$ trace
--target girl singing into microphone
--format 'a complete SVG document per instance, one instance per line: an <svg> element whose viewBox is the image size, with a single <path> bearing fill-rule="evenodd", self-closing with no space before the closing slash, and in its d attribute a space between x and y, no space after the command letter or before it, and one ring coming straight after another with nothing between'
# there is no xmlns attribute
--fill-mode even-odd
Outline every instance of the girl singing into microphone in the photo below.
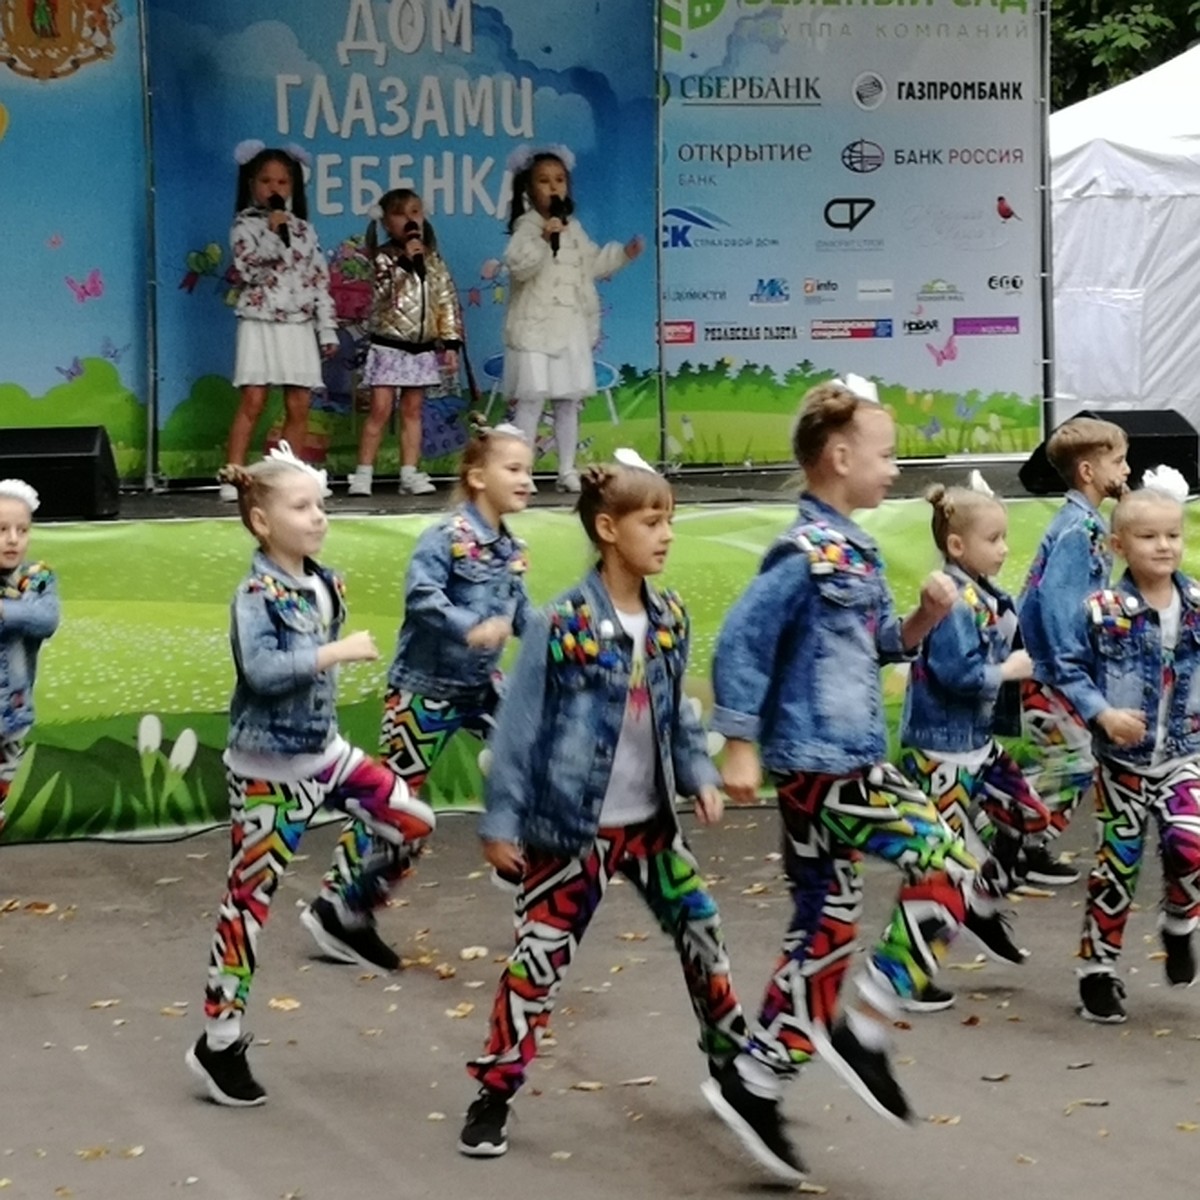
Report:
<svg viewBox="0 0 1200 1200"><path fill-rule="evenodd" d="M323 386L318 340L323 354L330 357L337 349L336 325L327 267L313 226L309 223L301 164L309 157L300 147L268 148L260 141L241 142L233 154L239 165L235 218L231 233L233 266L241 284L236 307L238 326L234 384L241 389L241 401L230 430L226 459L230 465L244 465L251 434L261 415L271 386L282 386L286 413L281 437L300 454L306 440L311 388ZM237 502L237 488L227 482L220 487L221 500Z"/></svg>
<svg viewBox="0 0 1200 1200"><path fill-rule="evenodd" d="M437 490L428 475L418 469L422 438L422 408L425 388L439 381L439 354L448 373L458 373L458 350L462 343L462 320L456 290L447 265L438 252L435 232L425 217L421 197L409 189L393 189L382 197L365 236L374 269L374 299L368 323L370 347L363 377L371 389L371 409L361 432L357 469L350 479L349 495L370 495L376 455L399 388L402 423L400 437L400 494L426 494ZM381 224L389 239L380 246L376 224Z"/></svg>
<svg viewBox="0 0 1200 1200"><path fill-rule="evenodd" d="M598 249L574 217L570 173L574 166L574 155L563 146L535 150L523 145L507 161L513 180L508 244L503 258L512 278L504 331L505 357L503 384L505 395L516 402L514 422L533 446L546 400L553 401L559 492L579 493L581 480L575 468L580 406L597 391L592 352L600 333L600 306L595 280L610 276L642 253L643 241L639 235L624 245L614 242Z"/></svg>

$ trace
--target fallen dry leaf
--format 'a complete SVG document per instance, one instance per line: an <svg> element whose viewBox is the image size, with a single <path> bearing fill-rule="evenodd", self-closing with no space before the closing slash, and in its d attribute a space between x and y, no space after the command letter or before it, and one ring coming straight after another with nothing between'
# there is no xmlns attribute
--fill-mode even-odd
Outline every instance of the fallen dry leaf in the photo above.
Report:
<svg viewBox="0 0 1200 1200"><path fill-rule="evenodd" d="M619 940L627 942L643 942L648 940L649 934L645 932L641 932L627 931L617 935Z"/></svg>
<svg viewBox="0 0 1200 1200"><path fill-rule="evenodd" d="M571 1152L567 1151L555 1151L550 1156L553 1160L560 1161L564 1161L569 1160L572 1156Z"/></svg>
<svg viewBox="0 0 1200 1200"><path fill-rule="evenodd" d="M740 894L751 896L769 894L770 890L769 886L761 882L757 882L742 890Z"/></svg>
<svg viewBox="0 0 1200 1200"><path fill-rule="evenodd" d="M477 989L484 986L485 981L481 980L475 980L471 981L464 981L464 987L471 989Z"/></svg>
<svg viewBox="0 0 1200 1200"><path fill-rule="evenodd" d="M360 1030L360 1036L367 1037L377 1037L382 1034L383 1030L378 1028L368 1028Z"/></svg>
<svg viewBox="0 0 1200 1200"><path fill-rule="evenodd" d="M32 901L24 906L25 911L35 915L50 915L58 911L58 907L56 903L52 902Z"/></svg>
<svg viewBox="0 0 1200 1200"><path fill-rule="evenodd" d="M457 973L456 968L446 962L438 964L435 968L435 972L438 978L442 980L447 980L455 977Z"/></svg>
<svg viewBox="0 0 1200 1200"><path fill-rule="evenodd" d="M471 961L488 957L489 952L488 948L481 946L468 946L461 949L459 953L460 960L465 961Z"/></svg>
<svg viewBox="0 0 1200 1200"><path fill-rule="evenodd" d="M209 856L208 852L204 852L202 853L189 853L185 855L186 859L193 861L205 861Z"/></svg>
<svg viewBox="0 0 1200 1200"><path fill-rule="evenodd" d="M98 1010L106 1009L120 1005L120 999L105 999L94 1001L89 1005L89 1009Z"/></svg>
<svg viewBox="0 0 1200 1200"><path fill-rule="evenodd" d="M952 963L948 965L950 970L969 971L975 971L982 970L987 963L976 961L969 963Z"/></svg>
<svg viewBox="0 0 1200 1200"><path fill-rule="evenodd" d="M302 1006L301 1002L291 997L273 997L269 999L268 1004L269 1008L279 1011L288 1012L297 1010Z"/></svg>
<svg viewBox="0 0 1200 1200"><path fill-rule="evenodd" d="M994 1074L986 1074L980 1077L984 1082L998 1083L1007 1081L1010 1077L1010 1073L1005 1072Z"/></svg>
<svg viewBox="0 0 1200 1200"><path fill-rule="evenodd" d="M574 1090L584 1092L595 1092L603 1090L604 1086L603 1082L583 1080L584 1081L578 1081L570 1085L570 1090Z"/></svg>
<svg viewBox="0 0 1200 1200"><path fill-rule="evenodd" d="M1197 1132L1200 1128L1200 1123L1188 1121L1184 1121L1176 1123L1176 1129L1183 1132Z"/></svg>
<svg viewBox="0 0 1200 1200"><path fill-rule="evenodd" d="M657 1076L650 1075L627 1079L620 1082L620 1086L625 1087L638 1087L651 1086L657 1082Z"/></svg>
<svg viewBox="0 0 1200 1200"><path fill-rule="evenodd" d="M1092 1060L1082 1060L1077 1062L1067 1063L1067 1070L1082 1070L1090 1067L1094 1064Z"/></svg>
<svg viewBox="0 0 1200 1200"><path fill-rule="evenodd" d="M974 1002L986 1002L991 998L988 994L980 992L973 992L968 994L967 999L968 999Z"/></svg>
<svg viewBox="0 0 1200 1200"><path fill-rule="evenodd" d="M85 1161L92 1161L102 1159L108 1157L109 1153L109 1148L102 1146L93 1146L80 1149L75 1152L76 1156Z"/></svg>
<svg viewBox="0 0 1200 1200"><path fill-rule="evenodd" d="M455 1019L459 1019L467 1017L474 1011L475 1005L469 1002L461 1002L453 1008L445 1009L445 1016Z"/></svg>
<svg viewBox="0 0 1200 1200"><path fill-rule="evenodd" d="M182 1006L173 1004L160 1009L160 1015L167 1017L183 1017L187 1016L187 1010Z"/></svg>
<svg viewBox="0 0 1200 1200"><path fill-rule="evenodd" d="M75 1194L71 1188L65 1186L61 1186L56 1188L55 1187L54 1196L60 1198L60 1200L67 1200Z"/></svg>
<svg viewBox="0 0 1200 1200"><path fill-rule="evenodd" d="M913 1056L904 1056L903 1057L899 1057L895 1060L896 1064L906 1066L915 1064L916 1060Z"/></svg>
<svg viewBox="0 0 1200 1200"><path fill-rule="evenodd" d="M972 1014L961 1020L960 1024L968 1027L972 1027L980 1025L982 1021L978 1015Z"/></svg>
<svg viewBox="0 0 1200 1200"><path fill-rule="evenodd" d="M618 964L610 967L610 974L614 974L622 972L624 968L623 965Z"/></svg>
<svg viewBox="0 0 1200 1200"><path fill-rule="evenodd" d="M438 1122L446 1120L446 1114L441 1112L430 1112L427 1116L427 1121Z"/></svg>
<svg viewBox="0 0 1200 1200"><path fill-rule="evenodd" d="M1093 1098L1082 1098L1068 1103L1064 1109L1064 1115L1070 1116L1077 1108L1084 1107L1091 1107L1100 1108L1109 1106L1109 1102L1107 1099Z"/></svg>
<svg viewBox="0 0 1200 1200"><path fill-rule="evenodd" d="M1163 1038L1171 1035L1173 1031L1169 1028L1161 1028L1153 1031L1153 1036L1156 1038Z"/></svg>
<svg viewBox="0 0 1200 1200"><path fill-rule="evenodd" d="M798 1186L796 1190L801 1194L826 1195L828 1190L824 1185L814 1184L807 1181L803 1181Z"/></svg>
<svg viewBox="0 0 1200 1200"><path fill-rule="evenodd" d="M11 1186L12 1182L10 1178L4 1177L6 1178L0 1178L0 1190L6 1189Z"/></svg>
<svg viewBox="0 0 1200 1200"><path fill-rule="evenodd" d="M182 881L182 877L163 877L154 881L154 886L168 886Z"/></svg>
<svg viewBox="0 0 1200 1200"><path fill-rule="evenodd" d="M141 1145L137 1145L125 1148L120 1152L122 1158L129 1159L133 1159L141 1157L145 1152L145 1147Z"/></svg>
<svg viewBox="0 0 1200 1200"><path fill-rule="evenodd" d="M1018 1164L1025 1165L1031 1165L1036 1164L1037 1160L1036 1159L1024 1154L1018 1154L1015 1160Z"/></svg>
<svg viewBox="0 0 1200 1200"><path fill-rule="evenodd" d="M926 1118L928 1123L945 1126L957 1126L960 1122L962 1118L958 1115L936 1114L932 1114Z"/></svg>

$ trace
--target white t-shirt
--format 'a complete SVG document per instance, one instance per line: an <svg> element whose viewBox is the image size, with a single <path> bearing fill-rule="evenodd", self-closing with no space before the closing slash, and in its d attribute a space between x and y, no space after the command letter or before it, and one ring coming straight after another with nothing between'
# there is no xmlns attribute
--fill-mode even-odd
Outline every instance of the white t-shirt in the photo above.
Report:
<svg viewBox="0 0 1200 1200"><path fill-rule="evenodd" d="M1162 763L1174 690L1174 669L1175 651L1179 637L1181 618L1181 600L1178 589L1173 589L1171 601L1167 608L1158 610L1162 651L1162 683L1156 725L1155 748L1152 759L1153 766Z"/></svg>
<svg viewBox="0 0 1200 1200"><path fill-rule="evenodd" d="M650 625L647 612L627 613L618 610L617 615L623 629L633 639L633 662L622 725L614 755L610 777L599 819L600 826L625 826L649 820L658 812L660 801L656 785L657 757L651 701L645 671L645 644Z"/></svg>

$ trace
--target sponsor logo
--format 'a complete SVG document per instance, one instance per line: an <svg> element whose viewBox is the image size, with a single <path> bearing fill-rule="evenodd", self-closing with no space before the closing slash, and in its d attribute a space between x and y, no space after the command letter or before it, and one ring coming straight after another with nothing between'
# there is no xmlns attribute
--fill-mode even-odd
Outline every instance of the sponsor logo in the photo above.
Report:
<svg viewBox="0 0 1200 1200"><path fill-rule="evenodd" d="M919 303L942 302L962 302L964 297L957 285L941 278L937 278L929 281L922 285L917 293L917 299Z"/></svg>
<svg viewBox="0 0 1200 1200"><path fill-rule="evenodd" d="M723 288L710 288L696 287L694 288L675 288L664 290L663 297L665 301L678 304L709 303L718 303L725 302L728 298L727 290Z"/></svg>
<svg viewBox="0 0 1200 1200"><path fill-rule="evenodd" d="M749 296L749 304L754 305L781 305L790 303L791 298L789 285L787 279L777 278L759 278L754 289Z"/></svg>
<svg viewBox="0 0 1200 1200"><path fill-rule="evenodd" d="M725 6L726 0L663 0L660 9L660 39L665 50L682 51L686 34L709 25L719 17Z"/></svg>
<svg viewBox="0 0 1200 1200"><path fill-rule="evenodd" d="M661 226L661 245L664 250L679 249L691 249L697 246L723 244L724 239L715 236L720 230L731 228L730 223L711 211L697 206L668 208L663 212Z"/></svg>
<svg viewBox="0 0 1200 1200"><path fill-rule="evenodd" d="M810 322L810 336L813 340L880 339L893 338L893 321L889 319L854 319L814 320Z"/></svg>
<svg viewBox="0 0 1200 1200"><path fill-rule="evenodd" d="M983 101L987 102L1024 100L1024 80L950 80L928 81L899 80L896 85L896 100L903 102Z"/></svg>
<svg viewBox="0 0 1200 1200"><path fill-rule="evenodd" d="M841 229L851 232L858 228L877 205L872 198L838 197L827 202L823 211L823 219L830 228Z"/></svg>
<svg viewBox="0 0 1200 1200"><path fill-rule="evenodd" d="M856 106L865 111L873 111L881 106L887 98L887 88L885 80L874 71L866 71L859 74L852 83L852 96Z"/></svg>
<svg viewBox="0 0 1200 1200"><path fill-rule="evenodd" d="M1018 274L990 275L987 286L989 290L1002 292L1006 294L1013 294L1021 292L1024 286L1024 278Z"/></svg>
<svg viewBox="0 0 1200 1200"><path fill-rule="evenodd" d="M959 251L994 251L1006 245L1009 237L1006 226L996 222L994 211L989 208L936 203L927 205L915 204L905 210L902 220L903 229L915 244L922 247L947 246Z"/></svg>
<svg viewBox="0 0 1200 1200"><path fill-rule="evenodd" d="M800 336L797 325L744 325L728 323L704 325L704 341L788 341L797 340Z"/></svg>
<svg viewBox="0 0 1200 1200"><path fill-rule="evenodd" d="M822 102L819 76L738 76L702 74L682 76L674 90L684 106L704 105L754 107L819 107ZM664 77L664 99L669 98L672 91L671 83Z"/></svg>
<svg viewBox="0 0 1200 1200"><path fill-rule="evenodd" d="M1014 335L1020 333L1020 322L1017 316L1001 316L999 317L956 317L953 321L953 333L955 337L976 336L995 336Z"/></svg>
<svg viewBox="0 0 1200 1200"><path fill-rule="evenodd" d="M905 319L902 323L902 329L905 336L930 335L940 330L940 321L935 318L916 317Z"/></svg>
<svg viewBox="0 0 1200 1200"><path fill-rule="evenodd" d="M894 299L894 282L889 279L864 279L857 282L857 297L860 302L890 300Z"/></svg>
<svg viewBox="0 0 1200 1200"><path fill-rule="evenodd" d="M836 281L829 279L806 278L803 285L804 301L805 305L818 305L836 302L839 285Z"/></svg>
<svg viewBox="0 0 1200 1200"><path fill-rule="evenodd" d="M1025 149L1017 147L957 147L943 148L933 147L913 148L894 148L893 161L896 166L919 166L942 165L975 166L1022 164L1025 160Z"/></svg>
<svg viewBox="0 0 1200 1200"><path fill-rule="evenodd" d="M841 162L846 169L858 174L872 173L882 167L886 161L886 153L877 143L864 139L860 139L845 146L841 153Z"/></svg>
<svg viewBox="0 0 1200 1200"><path fill-rule="evenodd" d="M661 344L666 345L690 345L695 343L695 322L691 320L668 320L661 323Z"/></svg>

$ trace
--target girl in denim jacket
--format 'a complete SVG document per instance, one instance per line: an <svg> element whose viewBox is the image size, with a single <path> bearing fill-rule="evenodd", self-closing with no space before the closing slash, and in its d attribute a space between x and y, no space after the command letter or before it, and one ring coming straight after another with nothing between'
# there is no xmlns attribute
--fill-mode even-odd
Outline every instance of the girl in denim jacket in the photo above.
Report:
<svg viewBox="0 0 1200 1200"><path fill-rule="evenodd" d="M383 758L415 795L454 734L462 729L483 740L491 730L498 694L500 656L509 636L523 634L530 608L524 582L528 564L523 542L512 534L503 518L526 508L532 485L532 450L515 426L480 429L464 449L458 486L465 499L443 519L423 533L410 560L406 581L405 614L388 677L381 736ZM400 956L378 936L371 916L410 864L384 855L370 829L354 819L345 826L320 894L301 918L324 953L338 961L394 971Z"/></svg>
<svg viewBox="0 0 1200 1200"><path fill-rule="evenodd" d="M589 468L577 509L589 538L599 551L600 563L584 580L530 620L492 742L492 765L485 789L487 811L480 828L485 855L495 868L520 878L516 901L517 940L496 994L485 1050L468 1068L482 1089L468 1111L458 1148L468 1156L493 1157L505 1153L508 1104L521 1086L576 949L612 878L619 873L633 884L676 944L711 1070L719 1077L728 1073L745 1040L745 1020L733 992L718 912L675 817L675 794L694 796L696 817L705 825L719 820L723 806L701 726L684 694L690 625L677 595L656 589L649 581L662 570L672 538L673 497L669 483L630 451L617 451L619 465ZM761 1160L784 1179L800 1180L801 1169L785 1140L774 1105L742 1091L742 1115L766 1131L753 1143Z"/></svg>
<svg viewBox="0 0 1200 1200"><path fill-rule="evenodd" d="M939 571L925 580L918 609L903 620L894 611L878 546L850 517L856 509L878 507L897 475L893 419L873 398L874 384L857 380L822 384L806 395L793 435L793 450L807 477L797 524L768 551L759 574L732 608L719 635L713 669L715 700L712 728L726 736L725 791L736 801L754 801L761 782L760 760L772 773L785 834L785 865L796 909L764 999L752 1048L761 1089L778 1095L782 1080L819 1052L878 1113L900 1122L912 1113L887 1059L888 1030L902 999L919 994L937 970L939 942L963 922L977 864L922 791L883 760L887 747L879 666L909 657L958 599L954 581ZM861 857L864 852L894 863L904 872L897 913L858 981L859 1001L839 1015L836 1002L852 957L862 902Z"/></svg>
<svg viewBox="0 0 1200 1200"><path fill-rule="evenodd" d="M1142 488L1119 500L1113 514L1113 546L1128 568L1114 587L1093 592L1084 605L1086 635L1081 650L1071 654L1062 671L1065 694L1094 732L1098 765L1096 787L1098 854L1089 878L1079 969L1080 1016L1099 1023L1125 1022L1124 985L1115 972L1133 899L1151 818L1158 828L1164 892L1159 915L1159 932L1168 984L1186 987L1195 982L1196 964L1192 935L1200 921L1200 583L1181 573L1183 509L1188 487L1179 473L1163 466L1147 474Z"/></svg>
<svg viewBox="0 0 1200 1200"><path fill-rule="evenodd" d="M1045 830L1049 813L1026 781L1020 767L994 736L998 698L1004 685L1031 676L1030 656L1012 645L1019 629L1012 599L992 581L1007 557L1007 513L976 471L968 488L935 485L925 494L933 509L932 535L959 594L951 612L924 640L909 672L901 726L901 770L935 803L942 816L982 865L963 925L995 960L1020 965L1025 957L1009 936L1007 923L996 907L1016 881L1018 853L1025 837ZM900 1004L909 1011L936 1011L951 1006L955 997L931 983Z"/></svg>
<svg viewBox="0 0 1200 1200"><path fill-rule="evenodd" d="M337 729L335 678L337 664L377 660L379 653L367 632L341 636L346 616L341 578L314 560L327 534L325 475L296 459L285 445L251 468L224 472L239 491L242 521L259 543L249 574L239 587L232 605L231 640L236 674L226 755L231 813L232 857L212 947L205 1003L206 1027L185 1058L214 1101L235 1107L263 1104L267 1095L251 1073L245 1057L252 1038L242 1032L242 1017L257 963L259 935L268 915L270 902L310 820L323 805L336 807L372 830L391 859L408 859L434 827L434 816L389 769L348 744Z"/></svg>
<svg viewBox="0 0 1200 1200"><path fill-rule="evenodd" d="M54 633L59 623L59 601L54 573L43 563L25 561L33 515L40 503L36 490L20 479L0 479L0 835L5 826L5 802L23 756L24 739L34 721L33 693L38 655L42 642Z"/></svg>

